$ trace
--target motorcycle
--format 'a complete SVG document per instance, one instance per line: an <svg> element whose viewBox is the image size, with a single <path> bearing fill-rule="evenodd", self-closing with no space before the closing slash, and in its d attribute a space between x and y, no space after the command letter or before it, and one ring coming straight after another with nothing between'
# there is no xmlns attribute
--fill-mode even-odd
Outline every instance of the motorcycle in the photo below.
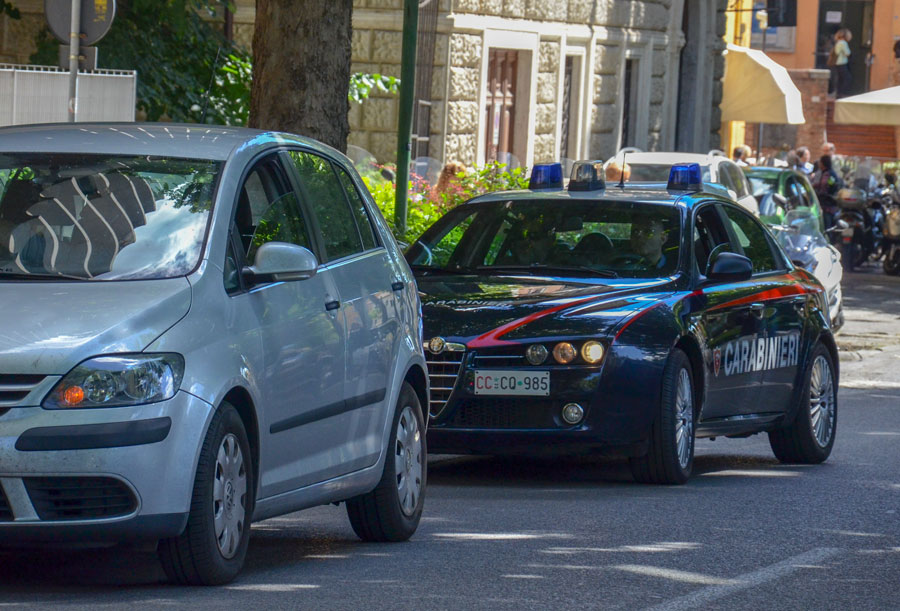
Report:
<svg viewBox="0 0 900 611"><path fill-rule="evenodd" d="M883 267L885 273L891 275L900 275L900 198L895 198L892 196L890 205L885 216L883 244L883 248L885 255Z"/></svg>
<svg viewBox="0 0 900 611"><path fill-rule="evenodd" d="M776 239L794 264L812 273L823 286L826 292L831 321L833 330L838 330L843 324L843 319L841 281L843 276L842 255L821 232L819 222L809 208L802 207L786 211L782 225L771 225ZM825 231L841 231L843 223L839 221L837 225Z"/></svg>
<svg viewBox="0 0 900 611"><path fill-rule="evenodd" d="M844 221L848 226L840 231L844 269L849 272L861 265L871 257L877 258L881 252L882 229L884 216L881 206L881 200L877 198L869 198L865 190L858 188L844 188L839 190L835 198L840 209L836 217L837 220Z"/></svg>

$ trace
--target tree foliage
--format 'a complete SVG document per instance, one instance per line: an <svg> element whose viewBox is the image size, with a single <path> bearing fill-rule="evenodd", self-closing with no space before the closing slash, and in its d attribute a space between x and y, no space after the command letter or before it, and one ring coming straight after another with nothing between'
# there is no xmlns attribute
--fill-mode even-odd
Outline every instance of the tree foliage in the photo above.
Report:
<svg viewBox="0 0 900 611"><path fill-rule="evenodd" d="M200 122L214 65L218 56L205 122L220 124L245 124L247 118L249 94L250 57L248 51L226 40L214 19L228 4L217 0L118 0L115 20L109 32L98 44L98 64L101 68L137 70L137 106L145 111L148 120L155 121L165 116L175 121ZM58 44L45 29L38 41L38 51L31 58L32 63L56 64Z"/></svg>

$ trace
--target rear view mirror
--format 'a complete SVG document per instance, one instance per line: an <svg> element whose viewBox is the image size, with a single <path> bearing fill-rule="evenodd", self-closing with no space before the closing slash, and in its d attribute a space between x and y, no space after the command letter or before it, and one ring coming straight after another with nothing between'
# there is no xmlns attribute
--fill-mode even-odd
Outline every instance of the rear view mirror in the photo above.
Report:
<svg viewBox="0 0 900 611"><path fill-rule="evenodd" d="M721 252L711 254L707 267L706 276L711 281L735 282L746 280L752 276L752 263L750 259L742 255L729 252Z"/></svg>
<svg viewBox="0 0 900 611"><path fill-rule="evenodd" d="M244 277L252 284L257 284L261 282L278 282L302 280L309 278L316 274L318 263L316 256L309 250L299 245L282 242L269 242L259 247L256 253L253 266L243 268Z"/></svg>

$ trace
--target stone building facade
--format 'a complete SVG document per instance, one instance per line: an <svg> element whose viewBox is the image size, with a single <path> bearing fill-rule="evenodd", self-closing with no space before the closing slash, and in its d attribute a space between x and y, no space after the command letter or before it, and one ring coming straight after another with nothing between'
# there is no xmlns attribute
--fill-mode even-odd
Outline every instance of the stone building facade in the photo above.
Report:
<svg viewBox="0 0 900 611"><path fill-rule="evenodd" d="M456 161L475 166L496 157L499 133L509 140L506 152L523 166L563 158L607 158L626 145L646 150L707 150L719 147L719 107L723 68L724 0L431 0L438 3L428 92L430 107L429 126L416 129L428 138L427 155L443 162ZM399 76L403 0L354 0L352 70ZM379 160L392 160L396 154L397 97L378 95L351 110L350 143L372 152ZM513 98L514 113L495 112ZM515 74L502 74L504 61ZM424 21L420 13L420 46Z"/></svg>

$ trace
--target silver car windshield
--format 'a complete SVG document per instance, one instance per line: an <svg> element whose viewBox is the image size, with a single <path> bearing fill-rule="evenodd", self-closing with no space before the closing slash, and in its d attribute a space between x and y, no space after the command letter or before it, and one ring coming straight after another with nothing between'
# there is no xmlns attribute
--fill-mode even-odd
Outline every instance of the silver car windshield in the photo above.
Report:
<svg viewBox="0 0 900 611"><path fill-rule="evenodd" d="M146 279L168 278L188 274L199 263L221 162L171 158L68 154L2 153L0 157L0 277L100 280Z"/></svg>

